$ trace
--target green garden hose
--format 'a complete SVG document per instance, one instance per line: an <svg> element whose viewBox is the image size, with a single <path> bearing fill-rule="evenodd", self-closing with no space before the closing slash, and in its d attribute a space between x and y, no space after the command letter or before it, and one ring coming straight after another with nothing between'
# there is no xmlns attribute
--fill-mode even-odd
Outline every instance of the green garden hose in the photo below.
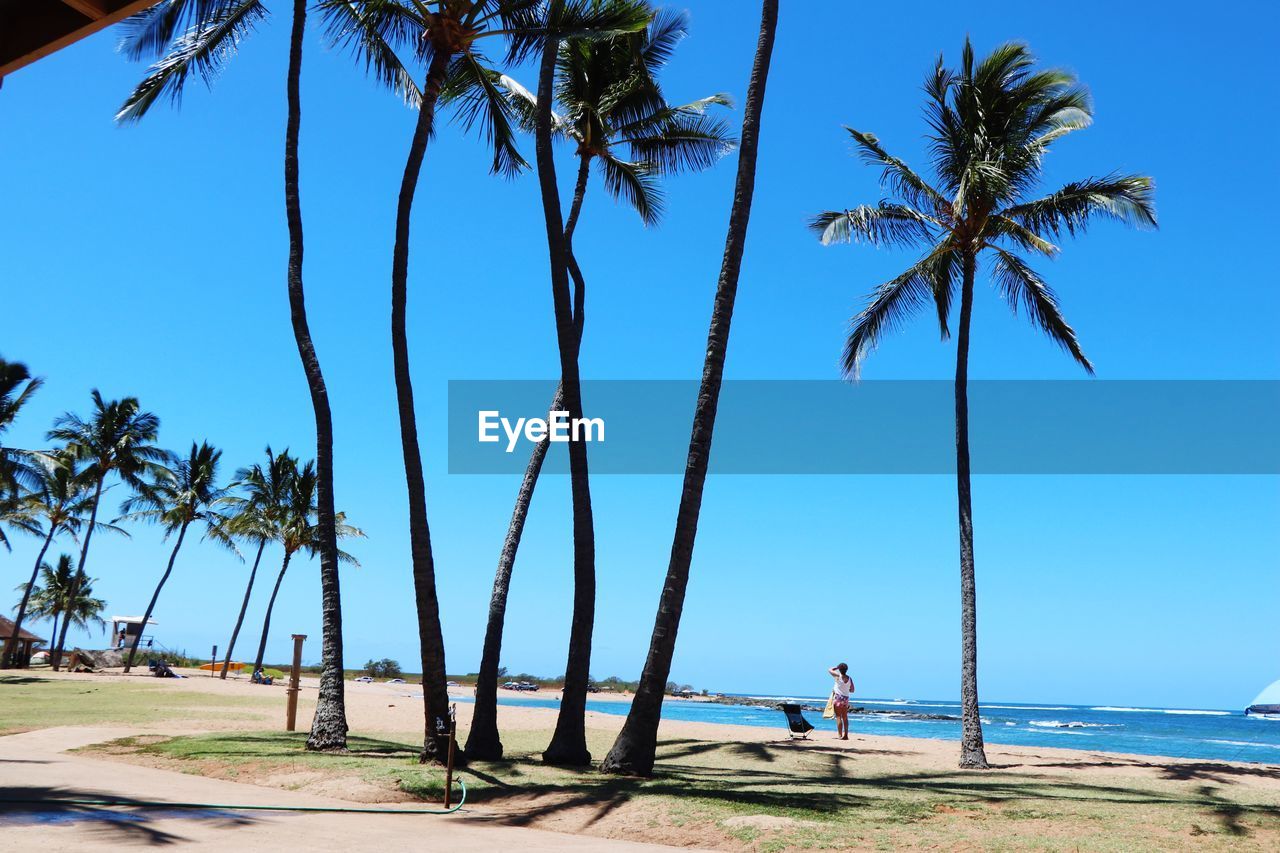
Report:
<svg viewBox="0 0 1280 853"><path fill-rule="evenodd" d="M243 805L134 800L123 801L102 799L50 798L39 799L33 798L16 799L0 798L0 804L35 804L40 805L61 804L83 806L94 806L218 810L236 811L244 810L382 814L433 815L451 814L461 809L466 800L467 791L465 783L460 779L456 782L462 789L461 798L457 804L448 809L405 809L362 807L310 806Z"/></svg>

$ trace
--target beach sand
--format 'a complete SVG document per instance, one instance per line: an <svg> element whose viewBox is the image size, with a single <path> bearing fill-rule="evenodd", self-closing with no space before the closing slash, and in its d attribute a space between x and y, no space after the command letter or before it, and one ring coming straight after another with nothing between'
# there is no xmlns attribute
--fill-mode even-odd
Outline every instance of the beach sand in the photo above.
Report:
<svg viewBox="0 0 1280 853"><path fill-rule="evenodd" d="M699 820L699 807L680 808L680 786L645 806L631 789L602 804L600 790L571 793L552 784L538 786L536 795L513 790L507 799L485 799L476 808L520 825L577 833L726 849L788 849L831 843L815 821L786 805L792 801L776 793L796 773L796 785L821 784L814 797L841 797L841 820L847 820L875 796L911 798L901 821L881 820L877 830L849 846L911 845L985 849L986 820L994 813L1017 813L1017 834L1003 837L1015 847L1106 849L1108 812L1090 811L1103 804L1123 810L1124 838L1151 838L1151 849L1198 849L1219 844L1241 849L1273 849L1280 844L1280 767L1035 747L986 746L991 773L957 771L957 744L951 741L853 734L848 741L835 740L833 732L815 731L808 742L789 741L780 716L778 728L663 720L659 734L679 763L668 766L689 771L688 796L697 798L699 779L718 792L705 806L718 814L711 825ZM142 674L39 674L39 678L82 682L99 686L148 684L179 696L189 705L178 719L153 719L135 726L139 734L178 735L220 731L279 731L284 729L285 687L252 685L245 676L224 682L199 671L185 671L189 678L165 681ZM347 682L346 705L351 734L413 743L424 722L419 686ZM404 801L405 794L352 779L347 787L316 772L254 772L239 764L228 778L368 802ZM530 744L525 753L541 748L555 724L556 709L499 705L498 716L504 740ZM624 716L587 712L588 736L597 760L624 722ZM304 678L299 709L299 730L306 731L314 705L318 679ZM460 744L464 741L473 705L463 700L456 704ZM158 765L181 763L123 752L113 759ZM252 714L227 712L228 699L256 705ZM227 769L213 762L185 772L222 773ZM454 699L471 698L471 686L450 689ZM627 702L627 695L596 694L595 700ZM1165 805L1185 810L1163 816L1154 809ZM537 697L556 697L557 692L542 690Z"/></svg>

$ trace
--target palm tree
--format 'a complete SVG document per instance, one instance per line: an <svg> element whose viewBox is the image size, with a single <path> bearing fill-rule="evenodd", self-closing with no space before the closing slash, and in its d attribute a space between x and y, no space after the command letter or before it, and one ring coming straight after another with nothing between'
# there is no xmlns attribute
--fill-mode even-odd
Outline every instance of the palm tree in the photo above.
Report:
<svg viewBox="0 0 1280 853"><path fill-rule="evenodd" d="M979 63L966 39L958 72L946 68L941 57L925 85L935 181L931 182L885 150L873 134L848 129L864 161L883 169L882 183L901 200L820 214L811 224L823 243L859 241L877 245L921 246L925 254L905 272L877 288L851 324L843 359L844 373L852 378L883 336L914 311L934 302L944 339L954 290L960 289L955 385L957 481L962 614L962 717L961 768L987 768L977 692L976 599L968 433L967 371L973 290L980 258L989 260L993 285L1015 312L1021 308L1038 327L1091 374L1094 370L1061 312L1055 294L1019 253L1030 252L1051 258L1060 250L1050 240L1083 231L1097 216L1154 228L1153 185L1150 177L1115 174L1073 182L1048 195L1036 198L1044 154L1057 139L1090 125L1091 111L1088 95L1072 74L1061 70L1034 70L1035 61L1025 44L1004 43Z"/></svg>
<svg viewBox="0 0 1280 853"><path fill-rule="evenodd" d="M72 554L60 554L56 567L52 567L46 562L40 565L40 577L43 584L32 591L30 602L30 616L35 619L53 619L52 635L58 635L60 616L63 620L63 636L68 623L86 630L91 622L101 629L105 629L105 622L100 615L106 606L105 601L93 596L93 580L87 577L82 570L75 569Z"/></svg>
<svg viewBox="0 0 1280 853"><path fill-rule="evenodd" d="M35 535L40 534L25 509L22 493L23 487L31 484L38 476L32 452L4 446L3 438L21 410L43 383L43 379L31 376L26 365L19 362L9 362L0 357L0 543L9 551L12 549L4 527L10 527Z"/></svg>
<svg viewBox="0 0 1280 853"><path fill-rule="evenodd" d="M227 647L220 677L225 680L250 599L257 572L266 544L279 538L282 520L287 510L292 480L297 475L297 459L289 455L288 448L276 456L268 445L266 449L267 463L265 468L258 464L236 471L235 482L247 494L227 496L226 502L229 507L227 532L234 537L245 539L257 545L256 552L240 610Z"/></svg>
<svg viewBox="0 0 1280 853"><path fill-rule="evenodd" d="M425 724L422 761L442 760L448 749L448 700L444 649L435 579L435 567L426 507L425 484L417 429L406 325L410 222L416 190L441 95L448 88L465 127L479 123L493 150L493 172L511 176L527 165L516 149L512 120L515 109L500 86L501 78L481 51L486 39L498 36L526 46L546 31L534 0L321 0L334 40L350 46L380 82L390 86L418 110L398 197L392 264L391 305L393 365L408 497L410 540L422 662ZM617 12L627 3L571 0L574 32L635 29L645 22L629 21ZM422 87L417 86L397 51L408 49L426 69Z"/></svg>
<svg viewBox="0 0 1280 853"><path fill-rule="evenodd" d="M67 452L86 466L81 473L92 492L88 521L79 556L79 573L71 578L72 588L66 598L76 600L78 594L74 586L84 571L92 535L97 525L97 513L105 482L113 474L130 487L136 489L143 485L143 478L169 460L170 454L154 445L160 422L156 415L141 410L138 398L128 397L107 402L95 388L92 392L93 411L88 420L68 411L57 418L47 437L65 444ZM64 620L53 651L51 662L55 671L59 668L69 621Z"/></svg>
<svg viewBox="0 0 1280 853"><path fill-rule="evenodd" d="M683 171L707 169L734 146L725 124L705 114L708 107L730 103L721 93L679 106L668 105L656 77L687 32L687 16L659 11L644 32L606 40L568 39L560 47L555 95L564 117L553 115L554 130L575 143L580 166L564 231L569 274L573 282L574 345L580 348L584 322L585 280L574 256L572 240L585 198L592 164L597 163L608 194L633 206L646 225L657 224L664 206L659 177ZM496 760L503 752L497 726L496 695L506 605L514 564L536 484L551 441L545 438L532 449L497 565L466 753L469 758ZM536 97L507 77L503 82L522 109L526 125L536 117ZM559 387L549 410L558 411L564 405Z"/></svg>
<svg viewBox="0 0 1280 853"><path fill-rule="evenodd" d="M75 457L65 452L43 455L34 469L38 478L36 486L24 502L32 515L43 520L45 531L29 582L22 587L23 593L14 622L14 630L0 657L0 668L7 667L12 657L18 636L46 554L53 541L61 532L69 533L74 539L85 523L85 519L91 509L91 496L84 478L77 473ZM123 529L98 521L97 528L128 535Z"/></svg>
<svg viewBox="0 0 1280 853"><path fill-rule="evenodd" d="M322 606L322 669L316 711L306 748L313 750L342 750L346 748L345 681L343 670L341 603L333 470L333 423L327 388L309 328L303 279L304 250L298 151L300 127L300 76L308 0L293 0L289 55L286 82L287 115L284 148L285 208L290 246L286 277L293 334L310 392L316 426L317 495ZM236 53L239 43L267 13L261 0L168 0L134 17L123 47L132 58L163 55L121 108L117 120L138 120L162 93L177 101L190 72L194 71L210 84L227 60Z"/></svg>
<svg viewBox="0 0 1280 853"><path fill-rule="evenodd" d="M308 462L299 469L296 464L297 460L292 460L292 471L286 471L283 500L276 522L277 537L284 549L283 561L266 609L261 637L253 668L255 673L262 668L274 604L293 555L303 549L313 556L319 552L321 532L314 519L317 513L318 476L314 462ZM340 512L336 519L339 538L364 537L364 532L346 523L345 514ZM341 562L358 566L358 560L340 549L337 556Z"/></svg>
<svg viewBox="0 0 1280 853"><path fill-rule="evenodd" d="M143 483L121 508L126 517L162 525L166 539L176 533L176 538L165 568L142 618L142 626L148 623L161 593L171 574L188 530L193 523L203 523L206 529L205 537L235 550L225 528L227 521L220 510L227 491L216 484L221 451L202 441L198 446L193 442L187 458L178 461L172 468L157 468L149 481ZM123 671L129 674L142 635L141 631L135 635Z"/></svg>
<svg viewBox="0 0 1280 853"><path fill-rule="evenodd" d="M763 0L760 32L745 105L734 200L730 214L727 239L711 319L703 373L693 421L692 432L669 566L660 599L650 646L637 690L624 726L600 768L611 773L647 775L652 772L665 686L669 676L691 563L708 464L735 299L753 197L762 110L777 25L778 0Z"/></svg>

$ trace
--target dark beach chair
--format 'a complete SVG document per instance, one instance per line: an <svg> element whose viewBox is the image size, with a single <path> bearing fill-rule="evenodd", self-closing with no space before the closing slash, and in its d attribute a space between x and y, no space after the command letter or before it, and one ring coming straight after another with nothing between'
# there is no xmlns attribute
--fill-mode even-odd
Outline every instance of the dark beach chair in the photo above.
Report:
<svg viewBox="0 0 1280 853"><path fill-rule="evenodd" d="M807 739L809 732L814 731L814 726L803 716L801 706L797 704L779 704L779 708L785 715L789 729L789 735L793 738L800 738Z"/></svg>

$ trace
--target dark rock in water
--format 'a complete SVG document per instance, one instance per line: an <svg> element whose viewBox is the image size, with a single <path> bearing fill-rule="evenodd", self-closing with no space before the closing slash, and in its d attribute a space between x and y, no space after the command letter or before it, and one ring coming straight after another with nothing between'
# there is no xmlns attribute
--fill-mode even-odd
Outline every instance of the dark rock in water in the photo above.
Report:
<svg viewBox="0 0 1280 853"><path fill-rule="evenodd" d="M1260 705L1253 705L1247 708L1245 712L1246 715L1280 715L1280 704L1262 704Z"/></svg>

